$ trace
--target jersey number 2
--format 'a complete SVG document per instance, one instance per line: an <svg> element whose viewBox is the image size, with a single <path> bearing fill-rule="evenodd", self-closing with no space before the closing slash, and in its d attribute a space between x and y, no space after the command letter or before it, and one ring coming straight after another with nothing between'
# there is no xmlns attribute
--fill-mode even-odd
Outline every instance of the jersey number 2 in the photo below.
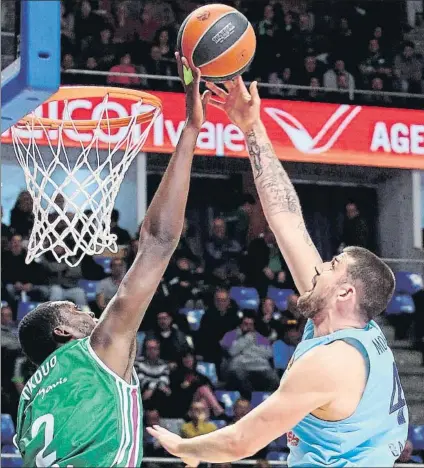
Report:
<svg viewBox="0 0 424 468"><path fill-rule="evenodd" d="M390 404L389 415L399 410L398 417L398 421L399 425L406 422L403 412L403 408L405 407L406 403L404 397L400 379L398 372L397 367L395 362L393 362L393 386Z"/></svg>
<svg viewBox="0 0 424 468"><path fill-rule="evenodd" d="M37 436L37 435L44 424L44 444L42 449L37 453L35 461L37 467L51 467L56 459L56 451L55 451L48 455L44 456L46 450L53 440L54 426L54 418L52 414L46 414L36 419L33 424L31 430L31 437L33 438Z"/></svg>

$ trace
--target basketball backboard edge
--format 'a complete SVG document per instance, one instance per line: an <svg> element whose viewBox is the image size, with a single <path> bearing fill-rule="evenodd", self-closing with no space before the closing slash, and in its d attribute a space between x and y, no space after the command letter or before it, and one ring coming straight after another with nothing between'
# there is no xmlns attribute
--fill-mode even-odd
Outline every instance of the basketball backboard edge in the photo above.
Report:
<svg viewBox="0 0 424 468"><path fill-rule="evenodd" d="M20 57L1 72L1 134L23 117L36 108L58 90L60 83L60 0L21 0L21 22Z"/></svg>

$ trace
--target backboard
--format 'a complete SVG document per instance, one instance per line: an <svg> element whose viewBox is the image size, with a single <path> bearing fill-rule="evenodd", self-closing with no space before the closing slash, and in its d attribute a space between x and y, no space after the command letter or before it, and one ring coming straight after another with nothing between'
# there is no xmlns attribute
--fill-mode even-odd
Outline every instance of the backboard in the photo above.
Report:
<svg viewBox="0 0 424 468"><path fill-rule="evenodd" d="M2 2L2 60L1 83L1 133L36 108L53 94L60 86L60 0L9 0Z"/></svg>

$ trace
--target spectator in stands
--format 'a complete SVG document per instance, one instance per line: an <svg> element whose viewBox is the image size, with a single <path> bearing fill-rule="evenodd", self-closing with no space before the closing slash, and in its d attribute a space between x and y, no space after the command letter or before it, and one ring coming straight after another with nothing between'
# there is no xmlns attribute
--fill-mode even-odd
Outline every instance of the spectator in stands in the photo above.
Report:
<svg viewBox="0 0 424 468"><path fill-rule="evenodd" d="M52 252L48 251L42 257L41 263L46 273L48 282L50 286L49 291L49 300L54 301L69 300L81 307L88 305L84 290L77 284L82 277L81 265L70 267L67 263L63 262L59 263ZM64 247L57 246L53 249L59 257L65 253Z"/></svg>
<svg viewBox="0 0 424 468"><path fill-rule="evenodd" d="M358 246L368 248L370 248L369 236L369 232L367 224L365 220L361 215L360 210L355 202L350 202L346 204L345 217L342 236L339 251L348 246Z"/></svg>
<svg viewBox="0 0 424 468"><path fill-rule="evenodd" d="M346 17L341 17L339 24L332 39L333 51L336 56L342 57L349 67L355 64L356 54L354 49L358 46L355 42L356 39Z"/></svg>
<svg viewBox="0 0 424 468"><path fill-rule="evenodd" d="M270 73L268 77L268 81L270 84L281 85L293 85L291 68L287 67L286 66L280 76L277 72ZM265 90L270 98L276 97L287 98L292 98L296 96L298 90L291 88L284 88L277 86L273 87L270 87Z"/></svg>
<svg viewBox="0 0 424 468"><path fill-rule="evenodd" d="M117 244L120 246L126 246L130 243L131 239L131 237L127 230L121 228L118 224L120 216L120 214L118 210L113 208L111 216L111 234L113 234L117 236Z"/></svg>
<svg viewBox="0 0 424 468"><path fill-rule="evenodd" d="M144 421L143 428L144 426L143 447L144 455L147 457L166 457L167 455L166 451L162 447L158 441L146 431L146 427L152 427L156 425L161 425L161 419L160 415L159 410L154 408L150 409L146 408L144 411ZM151 464L147 464L147 466L153 468Z"/></svg>
<svg viewBox="0 0 424 468"><path fill-rule="evenodd" d="M140 22L130 16L127 2L119 2L116 7L115 16L114 27L115 25L114 37L113 39L115 44L123 44L127 45L133 42L138 34L140 34Z"/></svg>
<svg viewBox="0 0 424 468"><path fill-rule="evenodd" d="M10 295L17 299L39 301L47 300L46 289L43 283L45 279L41 269L37 263L33 262L29 265L25 264L26 252L22 245L22 237L19 235L13 235L9 244L9 251L4 252L2 258L2 280L5 284Z"/></svg>
<svg viewBox="0 0 424 468"><path fill-rule="evenodd" d="M351 103L351 94L354 90L350 87L350 83L346 74L342 74L337 76L337 89L346 91L343 93L339 93L332 95L328 96L330 101L337 102L343 104L347 104Z"/></svg>
<svg viewBox="0 0 424 468"><path fill-rule="evenodd" d="M86 50L89 46L91 44L92 38L97 36L104 25L102 18L97 14L92 11L91 3L87 0L83 0L80 5L79 9L75 15L75 23L74 28L76 44L79 46L82 51Z"/></svg>
<svg viewBox="0 0 424 468"><path fill-rule="evenodd" d="M169 366L164 360L160 359L160 344L156 339L148 338L143 344L144 349L143 356L135 360L134 367L140 383L140 387L144 404L150 408L167 408L169 399L171 395L170 382L169 376L170 372Z"/></svg>
<svg viewBox="0 0 424 468"><path fill-rule="evenodd" d="M110 69L116 60L116 56L117 48L113 41L113 34L111 29L109 26L105 26L100 32L99 36L93 40L93 45L89 48L94 58L95 57L100 70L106 71Z"/></svg>
<svg viewBox="0 0 424 468"><path fill-rule="evenodd" d="M106 81L105 77L100 75L92 75L80 74L78 78L79 84L87 86L93 85L100 86L104 86ZM101 70L95 57L91 56L86 59L85 65L85 69L92 72Z"/></svg>
<svg viewBox="0 0 424 468"><path fill-rule="evenodd" d="M22 191L18 196L17 200L11 212L11 222L10 226L14 234L20 235L23 239L28 239L31 233L33 226L34 222L33 207L33 201L31 196L28 191Z"/></svg>
<svg viewBox="0 0 424 468"><path fill-rule="evenodd" d="M70 51L74 49L75 45L74 23L75 21L74 14L68 10L65 4L61 1L61 44L62 54Z"/></svg>
<svg viewBox="0 0 424 468"><path fill-rule="evenodd" d="M115 295L122 280L126 272L126 266L124 260L120 258L113 258L111 261L111 275L98 283L97 290L96 301L100 311L104 310L110 301Z"/></svg>
<svg viewBox="0 0 424 468"><path fill-rule="evenodd" d="M205 267L212 275L211 281L220 281L225 283L238 276L239 272L238 266L238 262L241 251L241 246L237 241L228 237L226 230L226 224L223 218L214 218L212 226L212 233L210 238L205 247Z"/></svg>
<svg viewBox="0 0 424 468"><path fill-rule="evenodd" d="M8 248L8 246L12 233L11 228L2 221L1 226L1 247L2 251ZM1 217L3 221L3 208L1 205Z"/></svg>
<svg viewBox="0 0 424 468"><path fill-rule="evenodd" d="M174 61L173 42L172 44L170 34L171 30L168 28L160 28L156 33L155 37L154 44L160 48L161 55L162 59L170 60Z"/></svg>
<svg viewBox="0 0 424 468"><path fill-rule="evenodd" d="M229 291L219 287L214 293L213 298L213 302L206 310L201 320L196 342L196 350L198 354L202 356L203 360L215 363L218 370L220 366L222 357L222 350L219 343L227 332L234 329L240 322L237 306L230 298Z"/></svg>
<svg viewBox="0 0 424 468"><path fill-rule="evenodd" d="M175 371L171 373L172 408L174 408L174 416L179 417L185 416L193 401L203 401L209 410L213 412L215 418L220 419L225 418L224 410L217 400L213 391L213 386L210 380L205 376L197 371L197 363L195 357L191 351L188 351L183 354Z"/></svg>
<svg viewBox="0 0 424 468"><path fill-rule="evenodd" d="M239 327L236 329L226 333L224 337L220 342L227 355L227 359L224 363L222 372L229 388L239 390L242 396L250 399L252 391L273 391L278 387L279 381L277 373L271 366L272 351L269 340L256 331L254 314L249 314L246 312Z"/></svg>
<svg viewBox="0 0 424 468"><path fill-rule="evenodd" d="M131 239L127 251L125 259L125 263L126 263L128 269L130 268L134 261L138 251L139 243L139 241L136 237L135 239Z"/></svg>
<svg viewBox="0 0 424 468"><path fill-rule="evenodd" d="M207 434L216 430L217 428L215 424L209 421L209 411L206 404L201 400L192 403L188 414L189 418L189 422L183 423L181 430L181 436L184 438L190 438L202 435Z"/></svg>
<svg viewBox="0 0 424 468"><path fill-rule="evenodd" d="M256 321L256 329L259 333L272 341L276 339L277 335L278 325L279 325L277 320L275 320L274 315L277 311L273 300L269 298L264 298L261 302L261 306Z"/></svg>
<svg viewBox="0 0 424 468"><path fill-rule="evenodd" d="M413 445L411 441L407 440L405 444L405 446L401 454L397 460L397 463L410 464L418 463L422 463L422 461L414 460L413 453Z"/></svg>
<svg viewBox="0 0 424 468"><path fill-rule="evenodd" d="M250 400L243 398L238 398L234 404L233 411L233 417L231 422L234 424L235 423L245 416L252 410L252 406L251 405Z"/></svg>
<svg viewBox="0 0 424 468"><path fill-rule="evenodd" d="M248 193L242 195L240 203L238 207L234 213L229 217L226 220L227 223L231 222L234 226L233 235L236 241L243 247L246 245L247 237L250 225L250 221L256 201L252 194Z"/></svg>
<svg viewBox="0 0 424 468"><path fill-rule="evenodd" d="M178 261L178 259L184 259L188 261L190 266L190 269L195 271L198 274L202 274L204 271L202 264L201 251L201 247L197 245L195 238L190 236L188 220L186 218L184 222L182 234L178 245L175 251L174 256L175 261Z"/></svg>
<svg viewBox="0 0 424 468"><path fill-rule="evenodd" d="M13 319L13 314L11 309L9 305L1 305L1 334L2 346L10 350L16 350L20 349L20 345L18 340L17 329L15 323Z"/></svg>
<svg viewBox="0 0 424 468"><path fill-rule="evenodd" d="M74 57L72 54L68 53L64 55L63 55L62 59L61 68L61 84L64 85L75 85L79 78L72 74L66 72L69 70L74 69L76 68L75 63Z"/></svg>
<svg viewBox="0 0 424 468"><path fill-rule="evenodd" d="M317 102L326 100L325 99L325 94L321 89L320 91L321 84L319 79L315 77L312 77L310 81L309 86L312 88L308 91L306 99L310 101Z"/></svg>
<svg viewBox="0 0 424 468"><path fill-rule="evenodd" d="M157 315L156 329L148 333L148 337L154 337L159 341L161 353L160 355L162 359L170 363L171 369L176 367L176 364L183 354L189 350L190 346L187 340L187 336L182 332L178 328L173 322L172 314L166 310L160 310Z"/></svg>
<svg viewBox="0 0 424 468"><path fill-rule="evenodd" d="M304 58L304 67L299 77L299 82L303 85L310 86L312 78L316 78L321 81L322 76L322 72L321 68L317 63L316 57L310 55Z"/></svg>
<svg viewBox="0 0 424 468"><path fill-rule="evenodd" d="M12 381L14 384L17 392L20 396L25 385L30 378L37 370L37 366L31 362L27 356L21 356L16 359L14 368L14 372L12 377Z"/></svg>
<svg viewBox="0 0 424 468"><path fill-rule="evenodd" d="M420 59L415 52L415 46L413 42L407 41L403 46L402 53L396 55L394 60L393 71L395 78L395 86L399 91L405 92L421 94L423 91L422 81L423 77L423 69L424 63L421 57Z"/></svg>
<svg viewBox="0 0 424 468"><path fill-rule="evenodd" d="M283 23L279 27L277 31L277 41L284 46L279 48L282 55L282 59L287 63L291 63L293 56L294 43L294 39L298 34L298 27L294 20L292 12L288 12L284 14Z"/></svg>
<svg viewBox="0 0 424 468"><path fill-rule="evenodd" d="M379 42L375 39L370 39L368 47L368 53L362 61L359 66L359 70L360 70L365 88L370 89L373 78L377 75L384 77L390 77L392 73L388 58L384 56L380 50Z"/></svg>
<svg viewBox="0 0 424 468"><path fill-rule="evenodd" d="M124 53L120 58L120 64L112 67L109 71L111 73L134 74L138 73L135 67L132 63L131 55L128 53ZM110 85L132 86L136 86L140 85L140 77L128 76L109 75L107 78L107 83Z"/></svg>
<svg viewBox="0 0 424 468"><path fill-rule="evenodd" d="M299 30L295 38L296 44L296 48L302 56L309 55L315 55L319 52L318 48L318 44L317 37L313 31L313 25L308 14L304 13L299 16Z"/></svg>
<svg viewBox="0 0 424 468"><path fill-rule="evenodd" d="M161 25L160 21L157 14L155 14L155 10L157 7L152 3L150 2L145 4L141 16L141 22L139 30L139 34L140 40L146 43L151 43L154 39L156 32Z"/></svg>
<svg viewBox="0 0 424 468"><path fill-rule="evenodd" d="M323 86L328 89L334 90L340 88L338 80L340 76L344 77L348 84L348 89L352 92L355 88L355 81L353 75L345 69L345 62L341 59L336 59L332 68L325 72L323 79Z"/></svg>
<svg viewBox="0 0 424 468"><path fill-rule="evenodd" d="M156 75L160 75L171 76L173 73L173 68L171 64L170 60L165 60L162 56L161 50L160 46L156 45L152 45L150 49L149 55L142 61L141 68L142 72L147 74ZM169 82L162 80L147 80L146 84L150 89L154 88L160 90L168 90L173 85Z"/></svg>
<svg viewBox="0 0 424 468"><path fill-rule="evenodd" d="M169 283L170 294L174 301L176 308L188 307L193 308L204 308L203 303L200 298L196 298L198 290L196 287L197 281L197 277L190 267L190 262L184 258L180 258L176 260Z"/></svg>
<svg viewBox="0 0 424 468"><path fill-rule="evenodd" d="M384 88L384 80L380 77L377 76L372 79L371 84L371 90L373 93L366 94L363 99L368 104L382 105L386 104L386 105L391 103L391 97L386 94L383 94Z"/></svg>

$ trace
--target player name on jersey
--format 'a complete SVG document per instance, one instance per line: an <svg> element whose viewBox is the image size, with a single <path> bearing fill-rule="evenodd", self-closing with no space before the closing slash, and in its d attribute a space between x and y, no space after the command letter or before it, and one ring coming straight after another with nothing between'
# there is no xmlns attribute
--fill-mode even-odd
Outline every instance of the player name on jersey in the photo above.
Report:
<svg viewBox="0 0 424 468"><path fill-rule="evenodd" d="M57 363L57 356L52 356L49 360L42 364L35 373L29 380L25 386L23 390L21 395L23 399L29 401L33 393L38 387L42 382L44 377L47 377L52 369L54 368ZM65 378L60 380L55 384L51 385L45 389L39 390L40 394L43 394L43 396L50 391L49 387L53 388L59 384L65 383L68 380Z"/></svg>

